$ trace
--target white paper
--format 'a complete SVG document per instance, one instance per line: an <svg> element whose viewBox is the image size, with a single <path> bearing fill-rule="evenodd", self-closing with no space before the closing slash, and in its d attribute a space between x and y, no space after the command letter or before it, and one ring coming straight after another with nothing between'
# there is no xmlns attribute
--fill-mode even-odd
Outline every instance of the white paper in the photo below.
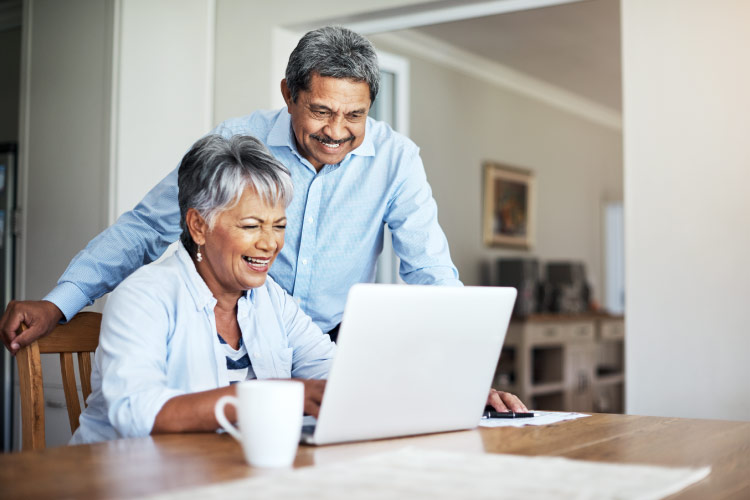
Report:
<svg viewBox="0 0 750 500"><path fill-rule="evenodd" d="M480 419L479 426L484 427L512 427L535 426L548 425L568 420L571 420L591 416L586 414L571 412L554 412L534 411L535 417L517 418L513 419L509 418Z"/></svg>
<svg viewBox="0 0 750 500"><path fill-rule="evenodd" d="M287 471L268 476L246 479L157 496L152 499L169 500L251 498L255 499L294 500L316 498L335 500L368 499L402 499L449 500L465 498L475 500L510 500L586 499L651 500L669 496L706 477L711 468L672 468L651 466L589 462L556 457L529 457L512 455L463 453L424 450L411 447L346 462Z"/></svg>

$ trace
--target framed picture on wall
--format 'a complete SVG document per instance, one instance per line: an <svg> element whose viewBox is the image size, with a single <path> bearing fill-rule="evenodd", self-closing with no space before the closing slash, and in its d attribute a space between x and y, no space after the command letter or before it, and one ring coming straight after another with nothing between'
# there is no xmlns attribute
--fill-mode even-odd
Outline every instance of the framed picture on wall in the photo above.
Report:
<svg viewBox="0 0 750 500"><path fill-rule="evenodd" d="M533 240L535 217L534 209L535 203L535 179L531 171L490 162L483 163L484 175L483 237L485 245L491 246L510 247L530 249L533 244Z"/></svg>

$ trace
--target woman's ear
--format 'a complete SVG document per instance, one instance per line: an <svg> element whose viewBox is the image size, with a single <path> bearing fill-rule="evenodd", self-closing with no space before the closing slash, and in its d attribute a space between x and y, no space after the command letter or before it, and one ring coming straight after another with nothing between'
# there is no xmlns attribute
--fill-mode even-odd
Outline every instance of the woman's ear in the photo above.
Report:
<svg viewBox="0 0 750 500"><path fill-rule="evenodd" d="M206 235L208 231L208 225L201 215L193 208L189 208L186 214L186 221L187 227L194 242L199 246L205 245Z"/></svg>

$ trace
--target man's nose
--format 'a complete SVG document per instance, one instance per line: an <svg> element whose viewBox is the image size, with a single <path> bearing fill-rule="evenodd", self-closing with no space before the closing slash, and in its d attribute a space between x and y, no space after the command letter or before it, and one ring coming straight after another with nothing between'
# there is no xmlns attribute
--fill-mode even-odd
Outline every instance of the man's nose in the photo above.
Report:
<svg viewBox="0 0 750 500"><path fill-rule="evenodd" d="M324 130L324 133L329 137L334 140L339 140L347 138L350 134L347 132L343 118L343 117L333 115L329 120L327 125Z"/></svg>

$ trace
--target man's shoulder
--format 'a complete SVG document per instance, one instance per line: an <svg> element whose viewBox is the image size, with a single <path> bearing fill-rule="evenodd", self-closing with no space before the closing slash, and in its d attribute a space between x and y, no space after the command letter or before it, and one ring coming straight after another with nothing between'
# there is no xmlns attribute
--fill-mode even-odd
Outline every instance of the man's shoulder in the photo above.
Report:
<svg viewBox="0 0 750 500"><path fill-rule="evenodd" d="M222 122L214 129L214 133L217 133L225 137L230 137L234 135L250 135L255 137L265 143L267 135L274 125L282 109L278 110L260 110L247 115L228 119Z"/></svg>

